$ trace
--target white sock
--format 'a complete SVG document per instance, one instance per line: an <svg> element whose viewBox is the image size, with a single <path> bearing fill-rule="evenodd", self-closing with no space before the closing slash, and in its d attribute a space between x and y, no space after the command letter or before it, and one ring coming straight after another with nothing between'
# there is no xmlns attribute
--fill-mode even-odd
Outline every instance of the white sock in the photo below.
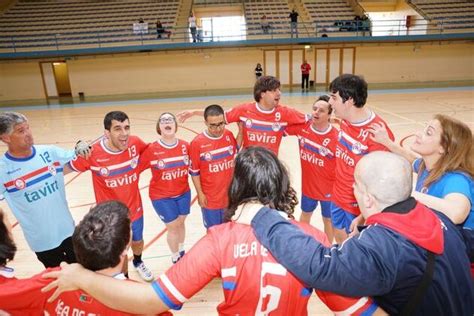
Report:
<svg viewBox="0 0 474 316"><path fill-rule="evenodd" d="M172 259L173 261L177 261L180 257L180 256L179 252L174 253L172 255Z"/></svg>
<svg viewBox="0 0 474 316"><path fill-rule="evenodd" d="M180 251L184 251L184 243L179 243L178 248L179 246L179 251L182 252Z"/></svg>

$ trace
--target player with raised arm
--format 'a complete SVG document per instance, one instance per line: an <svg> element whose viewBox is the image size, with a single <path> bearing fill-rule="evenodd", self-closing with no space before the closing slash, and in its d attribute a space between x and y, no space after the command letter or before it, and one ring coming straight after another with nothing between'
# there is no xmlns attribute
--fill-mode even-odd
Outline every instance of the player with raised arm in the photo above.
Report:
<svg viewBox="0 0 474 316"><path fill-rule="evenodd" d="M130 135L130 122L126 113L119 111L113 111L106 114L104 118L104 135L98 142L94 144L92 154L88 159L80 158L69 163L70 167L77 172L91 170L96 203L113 200L122 201L129 209L129 215L132 222L132 238L133 264L142 279L149 281L153 280L153 274L145 265L141 257L144 245L143 236L143 227L144 223L142 203L138 185L139 177L138 163L141 155L148 146L139 137ZM123 270L128 276L126 263Z"/></svg>
<svg viewBox="0 0 474 316"><path fill-rule="evenodd" d="M279 147L286 127L292 125L305 123L310 117L292 108L279 104L281 95L280 86L280 81L274 77L270 76L262 76L256 82L254 86L254 96L255 102L238 105L225 112L225 120L226 124L236 122L242 124L243 143L241 147L246 148L250 146L261 146L269 149L278 154ZM203 115L203 110L191 110L181 112L177 114L178 119L182 122L194 115Z"/></svg>
<svg viewBox="0 0 474 316"><path fill-rule="evenodd" d="M195 137L190 145L190 153L191 163L190 172L198 197L198 202L201 207L204 225L207 229L214 225L223 224L224 216L224 210L228 207L227 190L231 181L234 168L234 159L238 149L236 141L232 133L225 128L224 112L221 106L213 104L207 107L204 112L204 118L207 129Z"/></svg>
<svg viewBox="0 0 474 316"><path fill-rule="evenodd" d="M415 140L410 149L406 149L396 143L387 136L386 126L382 124L373 124L370 131L373 135L373 139L388 147L392 152L402 155L412 163L414 172L418 174L414 197L431 208L444 213L456 224L465 226L474 229L474 166L473 157L474 149L472 132L468 125L454 118L441 114L436 114L432 120L428 122L425 128L415 134Z"/></svg>
<svg viewBox="0 0 474 316"><path fill-rule="evenodd" d="M71 238L74 227L74 222L69 209L65 193L64 175L70 172L67 163L73 159L78 154L88 155L89 146L83 142L78 143L75 150L65 150L53 145L34 145L34 141L28 120L23 114L15 112L2 112L0 116L0 139L7 145L8 150L0 159L0 196L4 196L9 206L19 223L29 247L35 252L38 259L46 267L57 267L62 261L75 262L75 258Z"/></svg>
<svg viewBox="0 0 474 316"><path fill-rule="evenodd" d="M371 139L369 130L372 123L386 123L374 112L365 106L367 98L367 83L362 77L350 74L344 74L333 80L329 87L331 94L329 102L340 122L339 140L336 147L336 170L335 174L336 180L333 187L333 201L336 207L332 209L332 218L334 229L334 234L337 242L341 243L355 227L363 221L357 201L353 193L354 175L355 166L362 157L370 152L388 149ZM388 129L390 139L394 139L393 133Z"/></svg>
<svg viewBox="0 0 474 316"><path fill-rule="evenodd" d="M305 124L287 126L285 133L288 135L297 135L299 143L302 181L301 214L300 221L310 223L311 217L318 204L320 204L324 226L324 230L328 238L329 242L333 242L333 230L331 218L331 211L334 206L331 200L333 186L335 178L335 167L336 161L335 156L336 146L338 139L338 130L330 124L330 118L332 111L332 107L328 104L329 96L323 94L314 103L312 107L312 120Z"/></svg>
<svg viewBox="0 0 474 316"><path fill-rule="evenodd" d="M229 207L225 216L230 221L218 226L211 227L206 235L197 242L183 258L149 286L141 284L125 287L119 282L104 278L84 269L79 265L64 266L63 271L50 273L49 276L60 277L44 290L60 286L55 295L65 289L80 287L109 306L126 311L140 313L155 313L169 308L180 309L182 304L215 278L221 277L224 294L224 300L217 308L219 315L307 315L307 304L312 291L297 279L275 260L267 250L258 242L249 225L237 224L233 220L247 212L264 207L277 208L284 211L283 216L291 216L297 203L296 193L291 187L287 171L273 152L261 147L250 147L237 155L234 175L229 191ZM356 315L363 314L370 315L378 308L369 297L349 298L318 290L318 294L326 305L334 312ZM303 229L319 240L327 244L327 240L324 234L307 224L297 223Z"/></svg>
<svg viewBox="0 0 474 316"><path fill-rule="evenodd" d="M190 207L191 195L188 181L189 157L189 145L187 142L177 138L176 134L178 127L176 117L172 114L168 112L163 112L159 118L156 127L157 133L162 137L149 145L140 159L140 170L150 168L152 175L149 188L149 195L155 210L162 221L166 224L167 230L167 242L172 254L172 262L175 263L184 255L185 225L186 216L190 213Z"/></svg>

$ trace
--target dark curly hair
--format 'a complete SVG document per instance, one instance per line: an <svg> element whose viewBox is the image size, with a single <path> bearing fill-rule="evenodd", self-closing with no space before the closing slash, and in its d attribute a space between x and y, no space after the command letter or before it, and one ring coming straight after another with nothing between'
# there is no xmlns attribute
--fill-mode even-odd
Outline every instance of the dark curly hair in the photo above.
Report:
<svg viewBox="0 0 474 316"><path fill-rule="evenodd" d="M7 262L13 260L17 249L15 244L12 238L4 221L4 214L0 208L0 266L6 266Z"/></svg>
<svg viewBox="0 0 474 316"><path fill-rule="evenodd" d="M241 151L236 158L233 178L228 192L229 200L229 205L225 213L225 220L229 221L235 213L237 207L241 204L252 201L257 201L274 209L286 212L292 219L295 206L298 204L296 193L290 184L290 180L287 170L274 153L267 149L262 147L250 147Z"/></svg>
<svg viewBox="0 0 474 316"><path fill-rule="evenodd" d="M74 250L78 263L82 264L85 268L96 271L108 268L114 267L120 263L120 256L126 248L130 240L130 220L128 214L128 208L122 203L118 201L106 201L98 204L90 210L76 227L72 236Z"/></svg>

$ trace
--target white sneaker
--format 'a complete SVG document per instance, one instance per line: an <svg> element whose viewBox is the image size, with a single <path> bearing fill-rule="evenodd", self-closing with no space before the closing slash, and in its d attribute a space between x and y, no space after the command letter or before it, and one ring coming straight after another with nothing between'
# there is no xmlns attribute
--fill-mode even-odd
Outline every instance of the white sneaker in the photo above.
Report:
<svg viewBox="0 0 474 316"><path fill-rule="evenodd" d="M136 270L142 279L148 282L149 282L153 281L154 277L152 272L146 267L143 261L137 266L134 266Z"/></svg>

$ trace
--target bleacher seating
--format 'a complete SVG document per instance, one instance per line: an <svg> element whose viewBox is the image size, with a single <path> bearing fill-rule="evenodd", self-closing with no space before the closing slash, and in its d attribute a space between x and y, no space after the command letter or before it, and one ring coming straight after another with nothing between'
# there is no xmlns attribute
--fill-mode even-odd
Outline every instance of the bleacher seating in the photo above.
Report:
<svg viewBox="0 0 474 316"><path fill-rule="evenodd" d="M261 18L264 14L271 26L270 35L272 37L288 37L290 33L290 25L289 14L291 10L288 4L288 1L280 0L244 0L244 10L247 27L247 37L252 39L252 36L257 36L262 37L263 32L260 24Z"/></svg>
<svg viewBox="0 0 474 316"><path fill-rule="evenodd" d="M351 36L355 35L356 30L351 26L356 14L350 5L344 0L304 0L303 5L310 16L312 21L315 25L317 33L332 34L331 36Z"/></svg>
<svg viewBox="0 0 474 316"><path fill-rule="evenodd" d="M440 30L444 32L468 32L474 30L474 4L473 2L458 0L414 0L409 1L412 6Z"/></svg>
<svg viewBox="0 0 474 316"><path fill-rule="evenodd" d="M69 0L65 1L55 0L46 0L36 1L20 0L0 16L0 48L8 48L14 45L17 50L32 48L37 48L59 45L63 46L78 45L105 45L119 42L123 45L128 43L156 40L155 22L159 18L165 28L175 27L177 14L179 7L179 0L135 1L93 1ZM141 17L149 26L149 34L133 34L132 26Z"/></svg>

